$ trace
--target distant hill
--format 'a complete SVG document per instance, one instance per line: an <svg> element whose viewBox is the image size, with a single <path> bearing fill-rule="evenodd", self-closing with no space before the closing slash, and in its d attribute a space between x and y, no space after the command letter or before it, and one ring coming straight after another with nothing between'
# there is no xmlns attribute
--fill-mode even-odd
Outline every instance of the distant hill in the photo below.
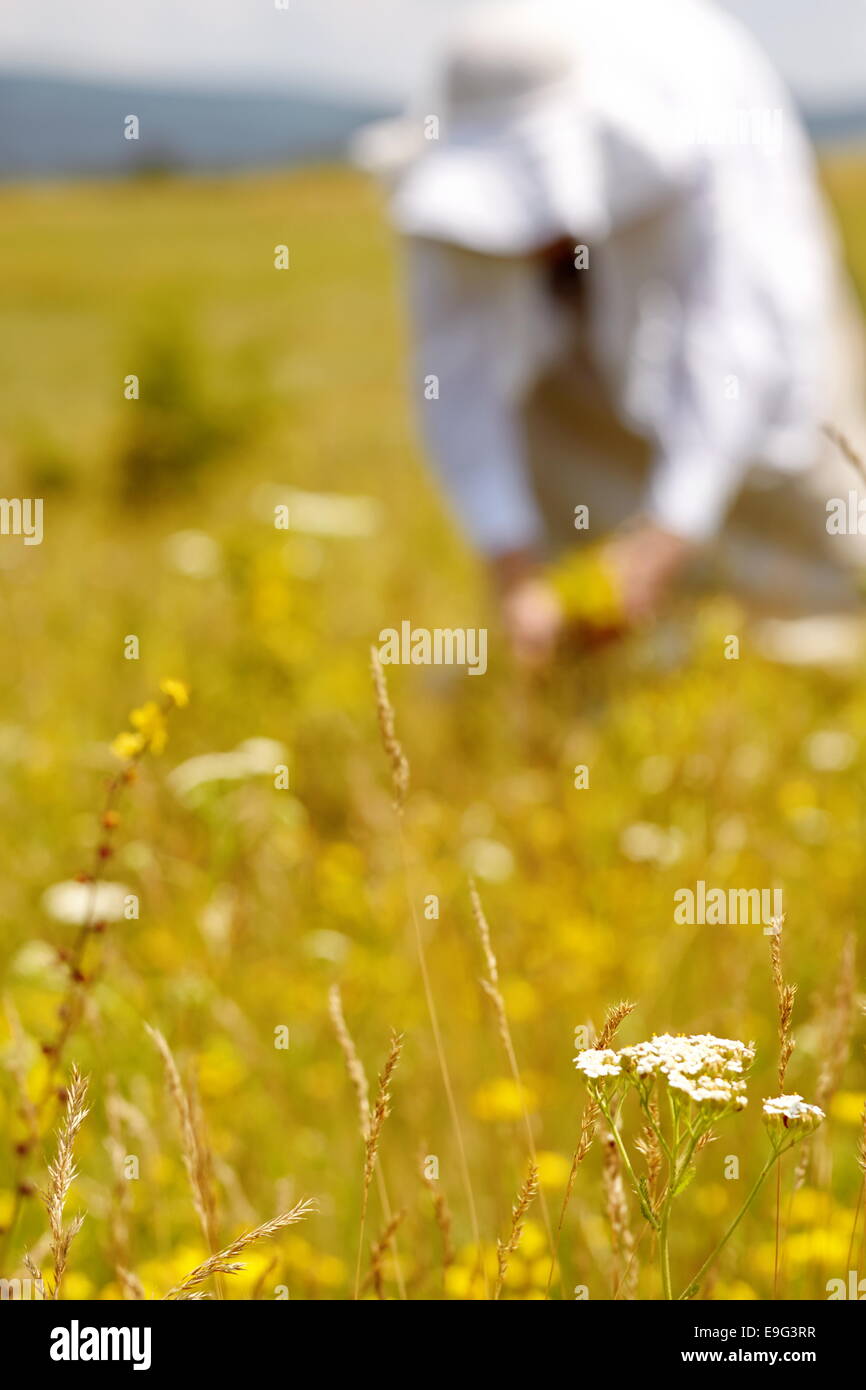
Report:
<svg viewBox="0 0 866 1390"><path fill-rule="evenodd" d="M122 82L114 85L0 71L0 178L49 175L119 174L163 168L207 171L241 167L262 167L340 157L349 135L365 122L390 113L378 107L345 104L325 96L291 92L281 94L171 88L157 89ZM123 135L124 118L132 113L140 119L140 140L126 140Z"/></svg>
<svg viewBox="0 0 866 1390"><path fill-rule="evenodd" d="M813 138L818 145L861 142L866 144L866 106L833 111L805 113L805 118Z"/></svg>
<svg viewBox="0 0 866 1390"><path fill-rule="evenodd" d="M108 83L0 71L0 179L55 175L119 175L158 169L200 171L273 166L342 157L349 135L364 123L393 113L385 107L347 104L319 93L255 93L187 88L156 89L131 83ZM866 139L866 107L838 112L811 112L805 117L818 144ZM123 119L132 113L140 119L140 140L123 139Z"/></svg>

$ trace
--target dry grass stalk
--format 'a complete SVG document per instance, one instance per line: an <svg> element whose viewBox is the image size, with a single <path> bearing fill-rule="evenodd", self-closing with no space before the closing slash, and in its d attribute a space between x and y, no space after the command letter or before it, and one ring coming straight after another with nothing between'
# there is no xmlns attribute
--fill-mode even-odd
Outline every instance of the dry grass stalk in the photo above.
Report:
<svg viewBox="0 0 866 1390"><path fill-rule="evenodd" d="M193 1075L190 1079L188 1092L191 1122L196 1145L198 1182L205 1213L205 1230L210 1233L210 1249L218 1242L219 1227L213 1153L196 1080Z"/></svg>
<svg viewBox="0 0 866 1390"><path fill-rule="evenodd" d="M663 1157L658 1135L660 1128L660 1116L657 1096L654 1091L649 1100L649 1107L653 1122L646 1125L635 1142L635 1146L644 1158L646 1168L647 1190L651 1208L655 1209L659 1180L663 1164ZM704 1135L698 1146L703 1146Z"/></svg>
<svg viewBox="0 0 866 1390"><path fill-rule="evenodd" d="M390 762L392 781L396 810L401 813L409 790L410 772L409 765L395 731L395 717L388 693L386 682L379 653L375 647L371 647L371 669L376 695L377 710L383 746Z"/></svg>
<svg viewBox="0 0 866 1390"><path fill-rule="evenodd" d="M146 741L139 752L108 780L99 820L100 832L94 844L90 869L77 875L77 882L90 885L82 922L71 944L57 950L67 975L66 987L56 1009L56 1032L42 1042L41 1050L46 1063L39 1095L32 1107L29 1098L22 1096L22 1113L28 1128L28 1141L13 1147L15 1199L11 1216L0 1232L0 1268L4 1267L7 1253L13 1239L24 1202L37 1188L23 1176L22 1167L29 1153L51 1125L58 1096L64 1089L58 1085L69 1041L84 1018L87 1007L96 1011L91 987L97 976L103 953L101 942L106 923L96 918L97 888L103 879L105 867L113 852L113 836L120 823L117 806L122 793L135 779L137 764L149 746ZM168 698L161 711L165 714L178 703L173 698Z"/></svg>
<svg viewBox="0 0 866 1390"><path fill-rule="evenodd" d="M245 1264L234 1261L234 1257L252 1244L275 1235L281 1230L300 1221L317 1210L316 1202L303 1198L290 1210L251 1230L245 1232L191 1271L164 1296L164 1301L203 1295L191 1293L209 1278L219 1274L235 1273L245 1268Z"/></svg>
<svg viewBox="0 0 866 1390"><path fill-rule="evenodd" d="M371 1264L369 1272L365 1278L363 1288L365 1289L372 1283L377 1300L383 1300L385 1296L384 1267L385 1257L394 1244L397 1230L406 1216L406 1209L402 1209L389 1219L384 1230L377 1241L371 1246Z"/></svg>
<svg viewBox="0 0 866 1390"><path fill-rule="evenodd" d="M111 1188L108 1219L111 1256L117 1279L125 1298L140 1296L127 1293L130 1261L129 1220L131 1200L130 1184L125 1180L124 1167L126 1152L124 1141L122 1111L118 1104L114 1077L108 1077L105 1109L108 1129L107 1146L114 1174L114 1181Z"/></svg>
<svg viewBox="0 0 866 1390"><path fill-rule="evenodd" d="M847 437L833 425L825 424L823 428L825 435L838 449L855 470L863 481L866 482L866 465Z"/></svg>
<svg viewBox="0 0 866 1390"><path fill-rule="evenodd" d="M81 925L71 946L61 952L68 976L67 990L57 1009L58 1031L52 1039L43 1044L42 1051L48 1063L41 1097L38 1104L40 1115L52 1104L56 1089L55 1079L60 1072L66 1047L82 1019L88 1003L93 1006L91 986L97 977L97 962L87 965L91 947L99 945L98 960L102 958L101 939L107 923L97 920L97 888L104 878L105 866L113 852L113 840L120 824L118 805L124 791L135 781L137 766L149 751L150 743L146 739L141 746L107 782L99 821L100 833L94 845L90 869L78 875L79 881L89 885L88 901ZM160 705L160 714L163 719L180 706L174 696L166 694Z"/></svg>
<svg viewBox="0 0 866 1390"><path fill-rule="evenodd" d="M866 1197L866 1104L864 1104L861 1120L861 1128L857 1151L857 1165L860 1170L862 1177L855 1208L848 1254L848 1268L852 1267L852 1255L856 1237L858 1220ZM864 1230L861 1254L861 1265L866 1254L866 1224Z"/></svg>
<svg viewBox="0 0 866 1390"><path fill-rule="evenodd" d="M49 1176L47 1191L42 1194L48 1216L51 1240L50 1246L54 1273L51 1299L58 1300L71 1245L84 1220L83 1214L76 1216L68 1226L64 1226L64 1208L69 1191L77 1175L74 1157L75 1139L88 1112L86 1101L88 1083L74 1064L66 1094L66 1106L64 1118L58 1133L57 1153L48 1170Z"/></svg>
<svg viewBox="0 0 866 1390"><path fill-rule="evenodd" d="M498 1272L494 1295L495 1300L499 1299L504 1284L511 1255L517 1251L523 1232L523 1224L528 1210L538 1191L538 1170L534 1163L530 1163L527 1175L519 1191L517 1201L512 1209L511 1227L508 1238L504 1242L497 1240L497 1250Z"/></svg>
<svg viewBox="0 0 866 1390"><path fill-rule="evenodd" d="M28 1250L22 1257L22 1263L32 1277L39 1296L39 1300L43 1301L45 1297L45 1287L42 1269Z"/></svg>
<svg viewBox="0 0 866 1390"><path fill-rule="evenodd" d="M390 1113L390 1084L399 1061L404 1037L392 1029L389 1051L384 1068L379 1077L378 1091L365 1141L364 1190L367 1195L375 1168L381 1136L385 1121Z"/></svg>
<svg viewBox="0 0 866 1390"><path fill-rule="evenodd" d="M118 1265L114 1269L125 1300L132 1301L144 1301L146 1296L142 1283L136 1274L122 1266Z"/></svg>
<svg viewBox="0 0 866 1390"><path fill-rule="evenodd" d="M784 917L773 920L773 929L770 939L772 977L776 991L778 1007L778 1028L779 1050L778 1081L779 1095L784 1094L787 1068L795 1046L791 1031L791 1025L794 1003L797 987L786 983L783 976L781 954L781 935L784 922Z"/></svg>
<svg viewBox="0 0 866 1390"><path fill-rule="evenodd" d="M12 1077L17 1095L19 1115L25 1126L25 1137L14 1145L13 1150L15 1171L13 1208L10 1219L0 1231L0 1268L4 1268L7 1255L25 1198L34 1190L34 1186L24 1175L24 1165L32 1151L39 1146L41 1135L39 1111L30 1096L27 1084L27 1064L28 1042L12 998L8 996L3 999L12 1041L6 1057L6 1066Z"/></svg>
<svg viewBox="0 0 866 1390"><path fill-rule="evenodd" d="M346 1023L339 986L334 982L329 991L329 1013L337 1038L345 1059L348 1075L356 1093L361 1137L366 1142L370 1125L370 1108L368 1079L353 1039ZM376 1170L377 1185L386 1222L391 1222L392 1209L383 1172L380 1164ZM394 1246L395 1275L401 1299L406 1299L406 1292L396 1240Z"/></svg>
<svg viewBox="0 0 866 1390"><path fill-rule="evenodd" d="M825 1013L821 1050L822 1063L815 1090L815 1103L826 1112L838 1087L849 1053L855 1009L856 963L856 947L853 933L849 933L843 945L839 971L832 1000ZM815 1140L809 1139L801 1145L801 1151L795 1175L795 1188L800 1188L806 1180Z"/></svg>
<svg viewBox="0 0 866 1390"><path fill-rule="evenodd" d="M146 1023L146 1029L162 1058L168 1089L178 1115L181 1132L183 1159L190 1187L195 1211L208 1249L212 1252L217 1248L216 1202L212 1177L212 1159L204 1134L201 1118L184 1087L171 1050L163 1034Z"/></svg>
<svg viewBox="0 0 866 1390"><path fill-rule="evenodd" d="M478 930L487 969L487 978L480 981L493 1006L496 1016L499 1035L505 1052L512 1078L520 1098L522 1118L529 1153L533 1165L537 1167L537 1152L521 1076L500 985L497 959L493 949L490 928L484 912L482 903L474 882L470 881L470 896L473 914ZM543 1191L539 1191L539 1201L551 1256L554 1249L554 1237L547 1205Z"/></svg>
<svg viewBox="0 0 866 1390"><path fill-rule="evenodd" d="M40 1135L40 1128L37 1108L30 1097L27 1084L27 1039L17 1010L11 997L4 997L4 1009L9 1025L11 1037L11 1046L7 1054L6 1065L15 1083L18 1099L18 1111L26 1129L26 1138L23 1145L18 1145L19 1151L23 1146L28 1151L39 1143Z"/></svg>
<svg viewBox="0 0 866 1390"><path fill-rule="evenodd" d="M578 1168L591 1147L600 1111L596 1103L589 1099L584 1107L580 1129L557 1225L553 1256L548 1277L547 1292L548 1296L560 1245L563 1227L575 1182ZM636 1004L621 1000L608 1010L604 1023L593 1045L600 1050L610 1046L618 1030L627 1017L635 1010Z"/></svg>
<svg viewBox="0 0 866 1390"><path fill-rule="evenodd" d="M384 1068L379 1077L377 1097L372 1109L367 1133L364 1140L364 1160L362 1201L358 1253L355 1284L355 1299L359 1298L361 1261L370 1187L376 1167L378 1152L385 1121L390 1113L390 1084L399 1061L404 1037L392 1029L389 1051Z"/></svg>
<svg viewBox="0 0 866 1390"><path fill-rule="evenodd" d="M849 1048L855 1010L856 964L856 947L854 934L849 932L843 945L839 972L832 1002L827 1013L822 1051L822 1065L816 1088L816 1103L823 1108L828 1108L837 1088L849 1054Z"/></svg>
<svg viewBox="0 0 866 1390"><path fill-rule="evenodd" d="M356 1093L361 1136L365 1141L369 1130L370 1118L369 1085L365 1070L361 1061L345 1020L339 986L335 982L329 990L329 1013L338 1042L345 1058L348 1075Z"/></svg>
<svg viewBox="0 0 866 1390"><path fill-rule="evenodd" d="M486 1269L483 1262L479 1222L460 1117L453 1090L430 975L416 897L413 887L402 810L409 784L410 770L395 732L395 720L379 655L375 649L371 649L371 664L384 749L391 763L405 893L412 924L425 1000L458 1156L464 1193L468 1207L473 1240L485 1290L489 1293Z"/></svg>
<svg viewBox="0 0 866 1390"><path fill-rule="evenodd" d="M857 1153L857 1162L861 1172L863 1180L858 1195L858 1208L866 1204L866 1104L864 1104L860 1138ZM860 1252L860 1267L863 1268L866 1263L866 1219L864 1221ZM852 1231L851 1246L852 1251L856 1233L857 1212L855 1212L855 1218ZM851 1255L849 1250L849 1257L848 1266L851 1267Z"/></svg>
<svg viewBox="0 0 866 1390"><path fill-rule="evenodd" d="M613 1256L612 1277L614 1297L632 1300L636 1297L638 1270L635 1240L631 1229L629 1209L621 1169L621 1160L613 1135L605 1133L602 1145L602 1178L606 1213L610 1227Z"/></svg>
<svg viewBox="0 0 866 1390"><path fill-rule="evenodd" d="M784 1094L786 1073L795 1045L792 1035L792 1018L797 987L785 982L782 966L781 941L785 918L773 918L770 939L771 965L772 977L777 997L779 1056L777 1079L779 1094ZM776 1175L775 1250L774 1255L774 1297L778 1297L780 1277L782 1242L782 1167L778 1165Z"/></svg>
<svg viewBox="0 0 866 1390"><path fill-rule="evenodd" d="M697 1142L694 1153L696 1158L710 1143L716 1142L716 1137L712 1129L703 1133Z"/></svg>
<svg viewBox="0 0 866 1390"><path fill-rule="evenodd" d="M435 1220L440 1234L442 1249L442 1265L444 1274L457 1257L453 1241L453 1218L444 1192L435 1180L426 1173L423 1158L421 1164L421 1178L431 1195Z"/></svg>

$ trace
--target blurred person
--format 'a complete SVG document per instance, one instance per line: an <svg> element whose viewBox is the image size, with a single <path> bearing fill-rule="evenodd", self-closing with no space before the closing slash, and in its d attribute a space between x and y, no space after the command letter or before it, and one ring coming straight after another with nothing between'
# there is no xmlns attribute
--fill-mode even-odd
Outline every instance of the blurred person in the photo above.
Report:
<svg viewBox="0 0 866 1390"><path fill-rule="evenodd" d="M822 428L826 421L861 448L864 360L860 329L821 194L811 149L784 86L747 31L706 0L546 0L482 5L456 29L444 52L428 110L362 137L357 159L390 179L394 221L405 242L416 386L429 456L467 534L489 564L513 649L528 664L546 660L563 630L567 615L547 562L568 542L603 541L603 563L614 578L624 628L655 614L676 583L733 590L770 614L855 611L865 542L858 534L827 534L828 501L848 494L857 476Z"/></svg>

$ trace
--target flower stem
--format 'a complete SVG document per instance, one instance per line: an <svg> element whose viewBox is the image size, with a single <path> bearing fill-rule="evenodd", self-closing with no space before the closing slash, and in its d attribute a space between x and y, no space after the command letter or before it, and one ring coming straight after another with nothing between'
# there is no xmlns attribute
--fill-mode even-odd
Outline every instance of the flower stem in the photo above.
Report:
<svg viewBox="0 0 866 1390"><path fill-rule="evenodd" d="M764 1166L742 1207L724 1235L680 1296L678 1301L682 1301L696 1293L705 1274L717 1258L732 1236L756 1197L764 1181L784 1149L775 1150Z"/></svg>
<svg viewBox="0 0 866 1390"><path fill-rule="evenodd" d="M663 1293L665 1300L672 1301L673 1297L671 1278L669 1242L669 1220L672 1197L672 1191L669 1192L665 1199L660 1221L659 1240L659 1250Z"/></svg>
<svg viewBox="0 0 866 1390"><path fill-rule="evenodd" d="M643 1215L652 1226L657 1229L658 1224L634 1170L627 1151L608 1105L599 1092L596 1097L599 1107L606 1120L624 1166Z"/></svg>
<svg viewBox="0 0 866 1390"><path fill-rule="evenodd" d="M664 1134L656 1120L646 1097L641 1093L639 1093L639 1099L641 1107L650 1127L658 1141L667 1160L670 1161L671 1157L671 1150Z"/></svg>

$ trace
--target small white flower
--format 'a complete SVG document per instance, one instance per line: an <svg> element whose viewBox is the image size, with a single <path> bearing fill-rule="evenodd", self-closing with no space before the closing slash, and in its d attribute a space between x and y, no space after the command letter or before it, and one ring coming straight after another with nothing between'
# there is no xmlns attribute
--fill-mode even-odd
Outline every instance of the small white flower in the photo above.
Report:
<svg viewBox="0 0 866 1390"><path fill-rule="evenodd" d="M805 1138L821 1124L825 1117L824 1113L819 1107L806 1103L800 1094L792 1094L766 1099L763 1103L763 1117L771 1142L778 1148L787 1140L794 1141Z"/></svg>
<svg viewBox="0 0 866 1390"><path fill-rule="evenodd" d="M24 944L11 960L9 968L11 973L24 979L39 980L45 985L62 987L68 977L59 960L56 948L47 942L40 940L31 940Z"/></svg>
<svg viewBox="0 0 866 1390"><path fill-rule="evenodd" d="M104 881L93 883L70 880L60 882L49 887L42 896L42 903L45 910L55 920L76 926L82 926L91 921L115 921L123 918L126 899L133 891L123 884Z"/></svg>
<svg viewBox="0 0 866 1390"><path fill-rule="evenodd" d="M164 552L168 563L175 571L188 577L202 579L211 577L218 573L221 567L221 553L219 544L208 534L197 530L183 530L171 534L164 543Z"/></svg>
<svg viewBox="0 0 866 1390"><path fill-rule="evenodd" d="M742 1109L746 1101L740 1097L745 1088L744 1082L734 1079L745 1075L754 1059L754 1049L738 1040L722 1038L711 1035L665 1035L655 1035L650 1041L622 1049L621 1056L625 1069L640 1079L660 1075L676 1090L684 1092L698 1102L733 1104Z"/></svg>
<svg viewBox="0 0 866 1390"><path fill-rule="evenodd" d="M242 780L253 776L273 774L277 766L286 762L287 750L281 742L266 738L252 738L246 740L231 752L202 754L187 760L177 766L168 774L167 781L177 796L183 798L200 786L213 782Z"/></svg>
<svg viewBox="0 0 866 1390"><path fill-rule="evenodd" d="M805 744L805 750L808 761L816 771L838 771L846 769L855 760L858 750L857 742L850 733L839 730L819 730L810 735Z"/></svg>
<svg viewBox="0 0 866 1390"><path fill-rule="evenodd" d="M696 1104L725 1109L732 1106L737 1109L744 1109L748 1100L744 1094L746 1083L716 1076L702 1075L695 1080L677 1072L671 1072L667 1078L670 1086L687 1094Z"/></svg>
<svg viewBox="0 0 866 1390"><path fill-rule="evenodd" d="M621 1063L618 1054L613 1049L587 1049L582 1051L573 1059L577 1070L589 1079L598 1079L606 1077L615 1077L621 1075Z"/></svg>
<svg viewBox="0 0 866 1390"><path fill-rule="evenodd" d="M270 525L274 526L275 508L280 507L288 508L288 531L319 537L350 538L372 536L381 528L384 510L378 500L370 497L331 493L318 493L264 484L256 488L251 500L253 511Z"/></svg>
<svg viewBox="0 0 866 1390"><path fill-rule="evenodd" d="M474 876L488 882L499 883L507 881L514 873L514 860L511 850L499 841L487 838L477 838L472 840L465 846L463 857L465 863Z"/></svg>
<svg viewBox="0 0 866 1390"><path fill-rule="evenodd" d="M684 843L682 833L675 827L665 828L649 822L636 822L623 830L620 836L620 848L625 857L634 862L651 862L669 866L677 862L681 856Z"/></svg>

